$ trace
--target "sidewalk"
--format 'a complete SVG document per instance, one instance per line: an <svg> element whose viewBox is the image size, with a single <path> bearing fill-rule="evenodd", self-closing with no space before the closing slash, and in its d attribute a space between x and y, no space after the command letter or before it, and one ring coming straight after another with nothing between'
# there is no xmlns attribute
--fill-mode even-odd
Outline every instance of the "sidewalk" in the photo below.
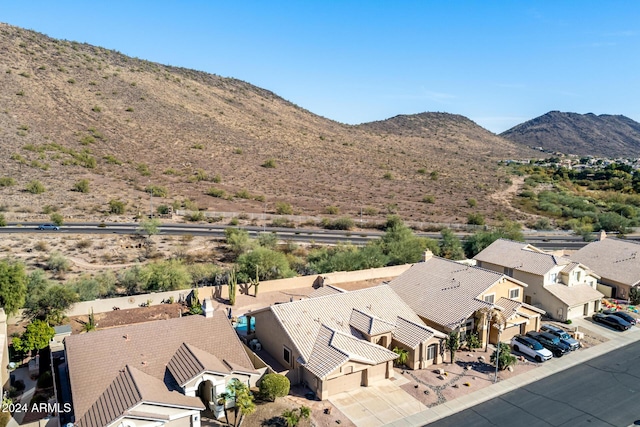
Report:
<svg viewBox="0 0 640 427"><path fill-rule="evenodd" d="M610 340L592 347L580 350L561 358L553 358L539 367L508 379L502 380L497 383L434 407L425 410L413 415L386 425L392 427L423 426L497 397L549 376L590 360L599 356L640 340L640 327L636 326L625 332L621 333L598 326L598 332ZM594 327L590 321L585 319L579 319L574 322L575 326L585 326Z"/></svg>

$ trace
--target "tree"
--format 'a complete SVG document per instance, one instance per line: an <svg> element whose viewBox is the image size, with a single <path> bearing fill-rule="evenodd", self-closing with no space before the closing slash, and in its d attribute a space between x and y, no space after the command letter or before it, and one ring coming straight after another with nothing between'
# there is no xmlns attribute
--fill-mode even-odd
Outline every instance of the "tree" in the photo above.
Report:
<svg viewBox="0 0 640 427"><path fill-rule="evenodd" d="M455 352L459 349L460 345L460 339L459 332L451 331L448 336L445 344L450 353L451 359L451 363L453 364L455 360Z"/></svg>
<svg viewBox="0 0 640 427"><path fill-rule="evenodd" d="M250 239L249 235L247 230L234 228L230 227L225 229L226 244L231 252L237 257L249 251L256 245L255 241Z"/></svg>
<svg viewBox="0 0 640 427"><path fill-rule="evenodd" d="M39 350L48 346L55 333L54 330L47 322L37 319L27 325L25 332L19 337L14 337L13 342L13 346L16 350L24 353Z"/></svg>
<svg viewBox="0 0 640 427"><path fill-rule="evenodd" d="M255 411L255 405L253 397L248 386L234 377L227 386L227 395L226 399L231 399L235 400L234 413L235 426L239 427L243 420L244 416L249 414Z"/></svg>
<svg viewBox="0 0 640 427"><path fill-rule="evenodd" d="M262 379L259 387L261 395L272 402L276 400L277 397L283 397L289 394L290 387L290 381L286 376L274 373L270 373L265 375Z"/></svg>
<svg viewBox="0 0 640 427"><path fill-rule="evenodd" d="M291 271L286 255L280 252L263 247L256 247L255 249L240 256L237 261L238 269L238 280L242 283L248 283L255 275L256 270L259 270L259 280L271 280L291 277L295 276L295 272Z"/></svg>
<svg viewBox="0 0 640 427"><path fill-rule="evenodd" d="M396 265L419 262L421 259L426 248L435 249L434 254L438 254L437 244L431 239L417 237L410 228L405 225L399 217L395 215L391 215L387 219L385 226L385 234L379 242L383 250L383 252L388 258L388 265Z"/></svg>
<svg viewBox="0 0 640 427"><path fill-rule="evenodd" d="M192 282L192 278L184 264L178 260L169 260L167 261L162 261L149 264L142 269L141 276L146 291L154 291L159 292L189 288Z"/></svg>
<svg viewBox="0 0 640 427"><path fill-rule="evenodd" d="M141 221L137 231L146 234L148 239L155 235L159 233L159 228L161 224L160 220L155 218L150 219Z"/></svg>
<svg viewBox="0 0 640 427"><path fill-rule="evenodd" d="M15 314L24 304L26 299L27 285L27 278L24 265L22 262L6 260L0 260L0 304L4 309L7 315Z"/></svg>
<svg viewBox="0 0 640 427"><path fill-rule="evenodd" d="M499 344L498 369L501 370L507 369L508 367L517 364L517 358L511 354L511 349L509 343L500 342ZM490 362L495 365L496 363L496 357L497 349L490 355Z"/></svg>
<svg viewBox="0 0 640 427"><path fill-rule="evenodd" d="M446 228L441 231L440 251L442 257L453 260L460 260L465 258L465 254L461 243L458 237L450 229Z"/></svg>
<svg viewBox="0 0 640 427"><path fill-rule="evenodd" d="M398 358L394 361L397 367L398 366L402 366L406 364L408 360L409 353L406 349L397 347L394 347L393 352L397 354Z"/></svg>
<svg viewBox="0 0 640 427"><path fill-rule="evenodd" d="M629 296L631 304L638 305L640 304L640 288L636 287L634 287L630 289Z"/></svg>
<svg viewBox="0 0 640 427"><path fill-rule="evenodd" d="M58 324L63 320L65 311L78 301L78 296L70 287L55 284L48 287L41 297L33 301L27 309L27 313L28 317L47 321L48 323Z"/></svg>
<svg viewBox="0 0 640 427"><path fill-rule="evenodd" d="M464 243L464 250L467 257L472 258L494 242L495 241L501 238L524 242L524 237L522 233L520 224L509 221L504 221L500 226L493 230L482 230L475 233L467 238Z"/></svg>

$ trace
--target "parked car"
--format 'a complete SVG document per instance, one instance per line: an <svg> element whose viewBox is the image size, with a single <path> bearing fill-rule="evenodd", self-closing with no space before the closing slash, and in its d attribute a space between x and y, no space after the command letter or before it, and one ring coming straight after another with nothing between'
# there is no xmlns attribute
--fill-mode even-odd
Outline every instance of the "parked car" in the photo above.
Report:
<svg viewBox="0 0 640 427"><path fill-rule="evenodd" d="M540 332L530 331L525 335L539 342L542 346L551 351L554 357L561 357L570 351L570 347L568 345L561 343L559 338L549 333L545 332Z"/></svg>
<svg viewBox="0 0 640 427"><path fill-rule="evenodd" d="M594 313L592 319L596 322L601 323L609 326L620 331L628 330L632 325L620 317L613 315L609 315L601 313Z"/></svg>
<svg viewBox="0 0 640 427"><path fill-rule="evenodd" d="M512 337L511 344L514 350L522 353L530 357L539 362L542 362L550 359L554 356L549 350L543 347L540 343L530 337L519 335Z"/></svg>
<svg viewBox="0 0 640 427"><path fill-rule="evenodd" d="M569 346L572 351L576 350L582 346L579 341L573 338L564 330L560 328L553 325L547 324L549 325L542 325L539 332L544 332L549 333L559 338L562 343Z"/></svg>
<svg viewBox="0 0 640 427"><path fill-rule="evenodd" d="M632 325L634 325L639 322L634 317L627 313L626 312L609 309L611 310L607 310L603 311L603 314L618 316Z"/></svg>
<svg viewBox="0 0 640 427"><path fill-rule="evenodd" d="M58 226L54 224L42 224L37 227L38 230L52 230L57 231L60 229L59 226Z"/></svg>

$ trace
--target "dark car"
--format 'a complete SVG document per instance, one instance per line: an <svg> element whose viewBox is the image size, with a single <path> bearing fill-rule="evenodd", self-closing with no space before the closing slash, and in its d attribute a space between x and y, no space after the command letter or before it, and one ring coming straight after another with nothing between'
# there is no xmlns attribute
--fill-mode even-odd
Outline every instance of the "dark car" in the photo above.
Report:
<svg viewBox="0 0 640 427"><path fill-rule="evenodd" d="M60 229L59 226L58 226L54 224L42 224L37 227L38 230L52 230L57 231Z"/></svg>
<svg viewBox="0 0 640 427"><path fill-rule="evenodd" d="M602 313L609 315L618 316L632 325L636 325L637 321L634 317L629 314L625 312L613 310L606 310Z"/></svg>
<svg viewBox="0 0 640 427"><path fill-rule="evenodd" d="M609 315L601 313L595 313L591 318L596 322L601 323L609 326L620 331L628 330L632 325L620 317L613 315Z"/></svg>
<svg viewBox="0 0 640 427"><path fill-rule="evenodd" d="M573 338L564 330L556 326L549 324L541 325L540 332L549 333L559 338L562 343L570 347L571 351L576 350L581 346L579 341Z"/></svg>
<svg viewBox="0 0 640 427"><path fill-rule="evenodd" d="M562 343L559 338L549 333L530 331L525 335L537 341L541 344L546 348L551 351L554 357L561 357L565 354L570 351L570 347L567 345Z"/></svg>

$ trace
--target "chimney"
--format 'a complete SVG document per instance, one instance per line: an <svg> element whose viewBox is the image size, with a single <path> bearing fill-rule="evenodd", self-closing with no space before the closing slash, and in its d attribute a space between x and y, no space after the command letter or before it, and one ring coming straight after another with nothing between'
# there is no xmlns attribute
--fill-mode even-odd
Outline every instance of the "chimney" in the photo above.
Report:
<svg viewBox="0 0 640 427"><path fill-rule="evenodd" d="M607 235L605 231L603 230L602 229L599 235L599 239L597 240L601 241L607 238Z"/></svg>
<svg viewBox="0 0 640 427"><path fill-rule="evenodd" d="M422 258L422 262L425 262L429 260L433 257L433 252L430 250L426 250L423 254Z"/></svg>
<svg viewBox="0 0 640 427"><path fill-rule="evenodd" d="M205 318L209 318L213 317L214 309L213 303L211 299L212 298L206 298L204 299L202 307Z"/></svg>

